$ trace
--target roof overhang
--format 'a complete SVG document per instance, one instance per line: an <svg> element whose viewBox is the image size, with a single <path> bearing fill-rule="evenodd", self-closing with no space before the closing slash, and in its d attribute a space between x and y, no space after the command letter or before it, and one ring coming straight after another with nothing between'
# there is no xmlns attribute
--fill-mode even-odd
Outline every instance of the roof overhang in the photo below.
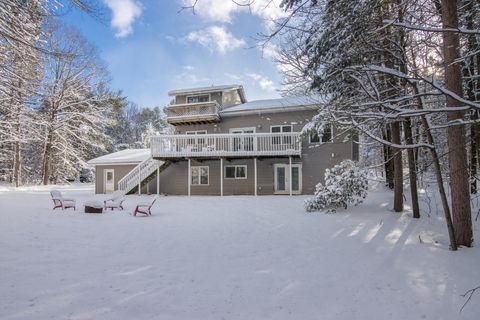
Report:
<svg viewBox="0 0 480 320"><path fill-rule="evenodd" d="M223 117L235 116L244 115L251 115L269 113L289 112L300 111L314 110L318 110L321 106L317 104L313 104L311 105L296 106L280 107L261 108L257 109L243 110L228 111L228 109L224 110L225 111L220 111L220 115Z"/></svg>
<svg viewBox="0 0 480 320"><path fill-rule="evenodd" d="M174 90L169 91L167 95L171 96L196 94L216 92L223 91L221 92L227 91L238 90L239 92L240 97L243 103L246 102L246 97L243 86L241 85L225 85L221 86L215 86L195 88L184 89Z"/></svg>

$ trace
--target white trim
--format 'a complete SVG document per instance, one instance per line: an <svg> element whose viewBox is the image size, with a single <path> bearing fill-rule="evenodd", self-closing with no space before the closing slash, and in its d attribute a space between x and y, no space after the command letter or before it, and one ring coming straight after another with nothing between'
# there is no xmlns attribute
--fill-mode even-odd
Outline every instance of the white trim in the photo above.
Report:
<svg viewBox="0 0 480 320"><path fill-rule="evenodd" d="M224 193L223 186L223 173L222 175L223 171L223 158L220 158L220 187L221 195L222 197Z"/></svg>
<svg viewBox="0 0 480 320"><path fill-rule="evenodd" d="M189 131L185 131L185 134L190 135L199 135L200 132L200 136L202 134L206 134L208 133L207 130L193 130Z"/></svg>
<svg viewBox="0 0 480 320"><path fill-rule="evenodd" d="M242 131L242 133L246 133L245 132L243 132L248 130L248 131L252 130L254 134L255 132L256 134L256 127L242 127L238 128L231 128L229 129L229 133L233 133L233 131Z"/></svg>
<svg viewBox="0 0 480 320"><path fill-rule="evenodd" d="M257 184L257 159L255 156L254 161L254 195L257 196L257 187L258 189Z"/></svg>
<svg viewBox="0 0 480 320"><path fill-rule="evenodd" d="M248 110L230 111L227 109L220 111L220 114L225 117L231 116L245 115L249 115L253 114L255 115L269 113L289 112L296 111L302 111L317 110L322 107L319 105L307 105L305 106L280 107L282 106L277 107L257 109Z"/></svg>
<svg viewBox="0 0 480 320"><path fill-rule="evenodd" d="M190 182L191 186L209 186L209 166L190 166ZM206 168L207 170L207 184L202 184L201 181L201 174L198 175L199 180L199 183L197 184L192 183L192 177L191 172L193 168L197 168L199 169L199 173L201 172L201 168Z"/></svg>
<svg viewBox="0 0 480 320"><path fill-rule="evenodd" d="M174 96L190 94L194 95L195 94L200 93L217 92L229 90L242 90L243 92L243 85L233 84L231 85L224 85L214 86L204 87L190 88L182 89L170 90L168 93L169 96Z"/></svg>
<svg viewBox="0 0 480 320"><path fill-rule="evenodd" d="M270 128L270 133L275 133L273 132L272 132L272 128L277 127L281 127L281 131L278 133L289 133L293 132L293 125L291 124L281 124L277 125L271 125ZM291 131L289 132L285 132L283 131L283 127L287 127L288 125L291 129Z"/></svg>
<svg viewBox="0 0 480 320"><path fill-rule="evenodd" d="M141 160L143 161L133 162L122 162L114 163L116 162L104 163L91 163L87 162L87 164L88 164L95 167L100 166L112 166L127 165L131 165L135 166L139 164L145 160Z"/></svg>
<svg viewBox="0 0 480 320"><path fill-rule="evenodd" d="M309 131L308 138L308 143L311 144L320 144L333 143L333 127L330 123L330 140L326 142L323 142L322 140L323 134L321 135L318 134L317 130L313 129ZM311 139L311 132L317 132L317 134L320 140L319 142L312 142Z"/></svg>
<svg viewBox="0 0 480 320"><path fill-rule="evenodd" d="M211 94L209 93L204 93L202 94L194 94L186 95L185 100L185 104L189 104L200 103L204 103L211 102ZM198 96L208 96L208 101L198 102L191 102L189 103L188 100L189 97L195 97Z"/></svg>
<svg viewBox="0 0 480 320"><path fill-rule="evenodd" d="M188 196L191 196L191 160L189 157L188 162L188 167L187 171L188 170L187 176L188 182L187 180L188 188Z"/></svg>
<svg viewBox="0 0 480 320"><path fill-rule="evenodd" d="M160 165L157 169L157 195L161 194L160 193Z"/></svg>
<svg viewBox="0 0 480 320"><path fill-rule="evenodd" d="M108 172L111 172L112 174L112 185L113 189L110 191L114 192L115 190L115 170L112 168L108 168L110 169L104 169L104 181L103 185L104 189L103 188L104 194L107 194L107 176Z"/></svg>
<svg viewBox="0 0 480 320"><path fill-rule="evenodd" d="M288 180L289 180L289 195L292 196L292 179L293 181L292 176L292 158L293 157L289 156L289 174L290 176Z"/></svg>
<svg viewBox="0 0 480 320"><path fill-rule="evenodd" d="M248 176L247 169L248 166L246 165L225 165L224 167L224 171L223 173L224 179L229 180L243 180L247 179ZM234 167L235 169L235 177L226 177L226 171L227 167ZM236 168L239 167L244 167L245 169L245 177L237 177L237 173Z"/></svg>

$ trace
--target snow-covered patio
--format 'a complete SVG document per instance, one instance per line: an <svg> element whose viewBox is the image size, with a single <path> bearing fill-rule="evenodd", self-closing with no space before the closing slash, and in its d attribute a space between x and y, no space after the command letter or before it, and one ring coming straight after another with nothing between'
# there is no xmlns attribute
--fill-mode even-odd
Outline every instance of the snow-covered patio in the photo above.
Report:
<svg viewBox="0 0 480 320"><path fill-rule="evenodd" d="M480 295L475 295L463 311L459 312L465 300L460 294L480 284L480 252L478 247L451 252L447 250L446 226L435 213L418 221L411 219L408 212L402 215L389 212L391 197L380 191L369 197L366 203L349 211L335 214L306 214L302 207L303 197L161 197L152 210L154 215L148 218L135 218L128 214L141 197L133 196L127 198L125 211L97 215L83 213L81 203L94 197L92 185L76 185L62 188L65 196L77 198L77 211L53 211L48 188L24 188L16 191L0 186L0 319L9 319L349 319L477 319L480 312Z"/></svg>

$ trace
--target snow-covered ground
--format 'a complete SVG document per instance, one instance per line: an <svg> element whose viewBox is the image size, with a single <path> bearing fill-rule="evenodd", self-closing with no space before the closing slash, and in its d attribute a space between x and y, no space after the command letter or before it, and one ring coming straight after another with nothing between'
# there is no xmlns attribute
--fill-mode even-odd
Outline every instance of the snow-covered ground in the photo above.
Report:
<svg viewBox="0 0 480 320"><path fill-rule="evenodd" d="M147 218L135 218L129 214L141 197L128 196L125 211L99 215L82 213L81 203L94 197L92 185L76 185L62 188L65 196L76 198L79 205L76 211L53 211L48 188L36 187L14 190L0 186L0 319L322 319L480 319L480 291L460 314L460 309L465 300L460 294L480 284L480 251L478 247L449 252L445 225L434 212L418 221L410 218L410 213L399 214L389 211L391 196L384 191L375 191L360 207L334 214L306 214L302 207L303 197L161 197L153 209L154 216ZM480 238L478 222L474 222L476 235Z"/></svg>

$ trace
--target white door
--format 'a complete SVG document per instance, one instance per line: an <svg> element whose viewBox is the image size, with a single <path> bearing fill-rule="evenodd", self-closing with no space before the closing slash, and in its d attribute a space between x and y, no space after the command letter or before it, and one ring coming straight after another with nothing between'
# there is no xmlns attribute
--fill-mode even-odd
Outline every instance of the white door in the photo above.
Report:
<svg viewBox="0 0 480 320"><path fill-rule="evenodd" d="M300 194L302 186L302 179L301 164L292 164L292 169L291 173L288 172L289 164L274 164L274 190L275 194L290 194L290 178L291 180L292 194Z"/></svg>
<svg viewBox="0 0 480 320"><path fill-rule="evenodd" d="M104 183L105 184L104 189L106 194L111 193L115 190L114 175L114 169L107 169L103 172L105 172Z"/></svg>

